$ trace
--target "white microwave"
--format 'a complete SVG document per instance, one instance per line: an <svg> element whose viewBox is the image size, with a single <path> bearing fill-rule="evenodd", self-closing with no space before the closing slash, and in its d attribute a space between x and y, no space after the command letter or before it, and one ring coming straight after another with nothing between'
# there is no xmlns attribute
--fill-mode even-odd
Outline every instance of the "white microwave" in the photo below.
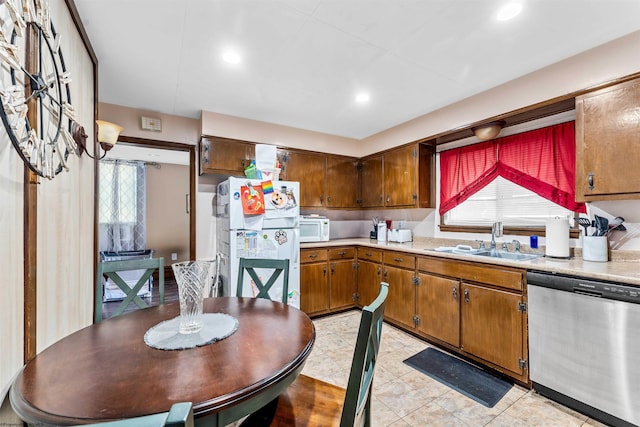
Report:
<svg viewBox="0 0 640 427"><path fill-rule="evenodd" d="M328 241L330 232L330 221L328 218L320 217L300 217L299 228L300 242L313 242Z"/></svg>

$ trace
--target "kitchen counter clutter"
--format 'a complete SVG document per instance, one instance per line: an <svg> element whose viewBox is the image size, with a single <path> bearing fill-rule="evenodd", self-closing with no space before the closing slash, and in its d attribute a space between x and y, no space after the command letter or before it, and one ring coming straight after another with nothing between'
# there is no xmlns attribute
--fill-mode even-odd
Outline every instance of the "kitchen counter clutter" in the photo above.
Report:
<svg viewBox="0 0 640 427"><path fill-rule="evenodd" d="M388 250L398 251L421 255L431 256L521 268L528 270L536 270L587 277L595 279L619 282L640 286L640 251L614 251L609 262L599 262L583 261L580 250L576 249L575 256L568 259L549 258L544 256L544 248L540 248L536 251L522 251L542 254L537 258L523 261L486 257L480 257L466 254L437 252L434 248L459 244L460 240L431 238L414 238L414 242L398 243L387 242L382 243L366 238L352 238L301 244L301 249L310 248L353 245Z"/></svg>

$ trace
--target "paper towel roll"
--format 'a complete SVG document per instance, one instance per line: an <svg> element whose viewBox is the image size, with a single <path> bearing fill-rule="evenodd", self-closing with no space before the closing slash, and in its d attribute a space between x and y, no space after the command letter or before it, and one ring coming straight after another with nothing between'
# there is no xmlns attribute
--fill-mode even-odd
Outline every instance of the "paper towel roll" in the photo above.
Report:
<svg viewBox="0 0 640 427"><path fill-rule="evenodd" d="M569 258L569 222L568 218L555 217L547 219L546 224L546 256L560 258Z"/></svg>

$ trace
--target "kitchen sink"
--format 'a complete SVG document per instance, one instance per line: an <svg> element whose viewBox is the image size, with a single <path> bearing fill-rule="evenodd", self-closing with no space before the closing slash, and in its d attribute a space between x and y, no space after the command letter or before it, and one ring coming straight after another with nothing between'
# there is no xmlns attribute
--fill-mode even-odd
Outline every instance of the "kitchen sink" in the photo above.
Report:
<svg viewBox="0 0 640 427"><path fill-rule="evenodd" d="M504 250L492 249L494 250L484 248L480 249L474 249L466 245L459 245L455 247L442 247L433 249L429 249L438 252L469 255L512 260L521 261L529 260L537 258L541 256L540 254L525 253L517 252L509 252Z"/></svg>
<svg viewBox="0 0 640 427"><path fill-rule="evenodd" d="M509 252L501 250L490 250L488 251L475 253L474 255L495 258L514 260L520 261L534 259L541 256L538 254L525 253L515 252Z"/></svg>

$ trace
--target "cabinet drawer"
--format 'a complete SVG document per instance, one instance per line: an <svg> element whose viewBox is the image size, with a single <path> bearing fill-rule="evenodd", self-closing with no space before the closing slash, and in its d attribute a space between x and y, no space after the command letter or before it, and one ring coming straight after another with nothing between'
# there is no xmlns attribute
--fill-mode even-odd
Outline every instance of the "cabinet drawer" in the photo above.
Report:
<svg viewBox="0 0 640 427"><path fill-rule="evenodd" d="M386 265L390 265L408 269L413 270L415 269L415 257L401 252L383 251L383 263Z"/></svg>
<svg viewBox="0 0 640 427"><path fill-rule="evenodd" d="M346 248L333 248L328 250L329 254L329 259L333 260L340 259L354 259L355 257L356 251L354 247L348 247Z"/></svg>
<svg viewBox="0 0 640 427"><path fill-rule="evenodd" d="M358 250L358 260L365 260L378 263L382 262L382 251L377 249L373 249L364 247L360 247Z"/></svg>
<svg viewBox="0 0 640 427"><path fill-rule="evenodd" d="M308 263L322 261L327 261L327 249L305 249L300 251L300 257L301 263Z"/></svg>
<svg viewBox="0 0 640 427"><path fill-rule="evenodd" d="M504 267L499 267L474 263L447 260L435 258L421 258L418 259L418 270L422 272L433 273L475 282L483 283L520 291L523 287L523 282L524 270L510 269Z"/></svg>

